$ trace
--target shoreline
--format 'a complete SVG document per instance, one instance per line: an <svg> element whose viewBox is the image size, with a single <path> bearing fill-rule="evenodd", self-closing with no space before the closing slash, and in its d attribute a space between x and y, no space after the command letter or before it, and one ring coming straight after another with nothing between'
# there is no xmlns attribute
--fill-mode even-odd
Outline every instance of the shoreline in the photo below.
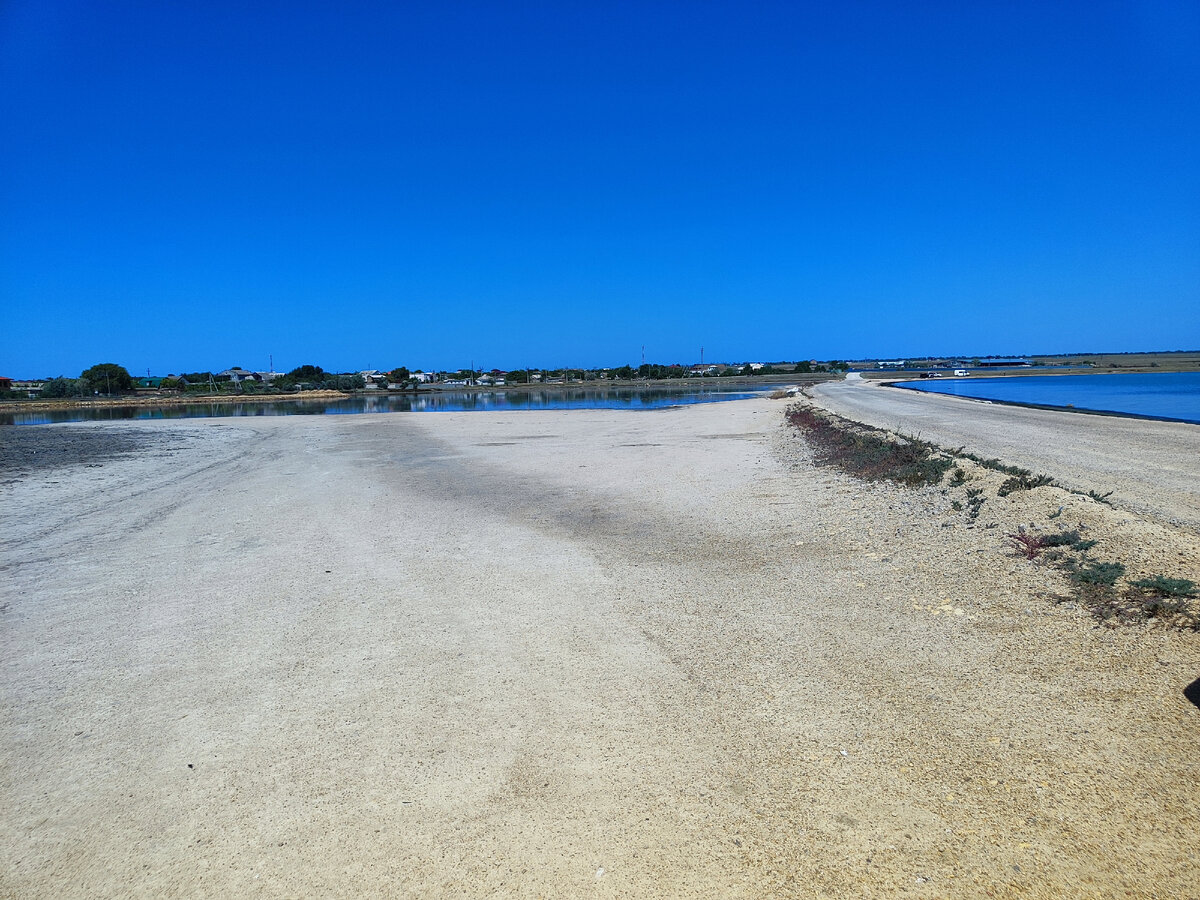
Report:
<svg viewBox="0 0 1200 900"><path fill-rule="evenodd" d="M1192 423L1094 413L1068 409L1042 409L923 391L886 389L878 382L851 381L819 386L810 393L817 404L842 417L893 432L914 435L945 448L963 448L985 457L994 457L1037 473L1046 473L1065 486L1080 490L1115 491L1113 500L1118 506L1200 534L1200 426Z"/></svg>
<svg viewBox="0 0 1200 900"><path fill-rule="evenodd" d="M1200 421L1196 420L1110 410L1102 410L1071 406L1061 406L1020 401L975 397L939 391L923 390L918 387L894 381L879 380L874 382L884 387L915 392L919 394L942 396L994 405L1008 406L1057 412L1075 413L1106 417L1111 417L1194 425L1200 425ZM946 380L967 380L959 378ZM1148 373L1129 373L1133 374L1150 374ZM1093 373L1097 374L1113 374L1111 373ZM1165 374L1180 374L1178 373L1161 373Z"/></svg>
<svg viewBox="0 0 1200 900"><path fill-rule="evenodd" d="M258 402L283 402L309 399L324 400L346 398L355 395L345 392L323 390L289 394L206 395L202 396L172 395L132 395L125 397L36 399L0 401L0 413L15 413L25 411L35 411L40 412L71 409L106 409L128 407L165 407L202 404Z"/></svg>
<svg viewBox="0 0 1200 900"><path fill-rule="evenodd" d="M469 394L514 393L625 390L694 390L709 389L715 392L735 392L757 388L766 391L782 386L808 386L835 379L825 375L800 375L796 376L738 376L719 379L667 379L640 381L618 381L490 386L437 386L411 390L310 391L284 394L208 395L167 395L91 398L57 398L49 400L16 400L0 401L0 415L76 410L133 408L147 410L185 406L220 405L230 406L245 403L296 403L308 401L353 400L368 398L410 398L462 393Z"/></svg>

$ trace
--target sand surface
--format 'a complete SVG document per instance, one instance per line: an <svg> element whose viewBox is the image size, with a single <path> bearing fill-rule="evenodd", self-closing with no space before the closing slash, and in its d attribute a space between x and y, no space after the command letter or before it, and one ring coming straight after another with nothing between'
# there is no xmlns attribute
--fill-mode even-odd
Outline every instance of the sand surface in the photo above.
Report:
<svg viewBox="0 0 1200 900"><path fill-rule="evenodd" d="M0 895L19 897L229 896L1200 897L1200 713L1180 692L1200 671L1198 635L1153 628L1102 629L1080 610L1048 602L1062 575L1015 557L999 537L1006 526L1067 502L1069 516L1107 515L1107 508L1038 491L995 502L969 527L939 491L870 487L811 465L779 402L752 399L645 413L611 411L403 414L44 426L46 464L5 467L0 483L0 685ZM1200 572L1194 534L1141 520L1123 524L1176 560L1181 572ZM104 452L69 449L83 435Z"/></svg>
<svg viewBox="0 0 1200 900"><path fill-rule="evenodd" d="M1060 483L1083 490L1113 491L1112 499L1116 504L1181 525L1200 535L1200 425L1035 409L889 387L863 379L819 384L809 390L821 406L853 420L921 437L947 448L966 447L967 451L999 457L1011 464L1050 474Z"/></svg>

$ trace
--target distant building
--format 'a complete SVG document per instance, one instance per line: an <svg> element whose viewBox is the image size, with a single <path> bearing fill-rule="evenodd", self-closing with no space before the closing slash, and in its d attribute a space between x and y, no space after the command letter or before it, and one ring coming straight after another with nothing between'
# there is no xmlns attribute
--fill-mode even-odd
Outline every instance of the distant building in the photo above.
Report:
<svg viewBox="0 0 1200 900"><path fill-rule="evenodd" d="M26 393L27 397L31 398L37 398L44 386L45 382L41 381L19 380L14 380L10 382L10 390Z"/></svg>
<svg viewBox="0 0 1200 900"><path fill-rule="evenodd" d="M237 367L233 367L216 374L218 378L227 377L230 382L235 383L240 383L246 381L257 381L261 380L257 373Z"/></svg>
<svg viewBox="0 0 1200 900"><path fill-rule="evenodd" d="M1007 368L1028 367L1032 367L1032 361L1028 359L981 359L978 364L978 368Z"/></svg>

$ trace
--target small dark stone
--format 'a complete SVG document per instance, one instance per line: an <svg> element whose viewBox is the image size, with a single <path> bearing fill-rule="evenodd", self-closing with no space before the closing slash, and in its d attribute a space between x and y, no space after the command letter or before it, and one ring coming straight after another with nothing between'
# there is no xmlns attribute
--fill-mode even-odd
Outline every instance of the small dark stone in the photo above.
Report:
<svg viewBox="0 0 1200 900"><path fill-rule="evenodd" d="M1183 694L1189 701L1200 708L1200 677L1186 687L1184 689Z"/></svg>

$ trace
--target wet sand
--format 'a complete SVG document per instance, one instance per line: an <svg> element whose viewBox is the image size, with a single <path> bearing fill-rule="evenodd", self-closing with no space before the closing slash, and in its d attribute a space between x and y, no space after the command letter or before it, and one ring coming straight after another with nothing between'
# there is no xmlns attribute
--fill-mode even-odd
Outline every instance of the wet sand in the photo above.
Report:
<svg viewBox="0 0 1200 900"><path fill-rule="evenodd" d="M992 502L970 527L940 492L867 487L809 464L802 441L782 425L783 403L756 399L636 414L618 411L404 414L52 426L37 431L56 447L81 435L142 449L4 472L1 506L0 894L22 897L173 896L768 896L927 897L1190 896L1200 894L1200 763L1195 753L1200 714L1180 693L1200 672L1198 636L1152 628L1100 629L1082 611L1048 601L1062 575L1012 556L1000 534L1058 505L1100 530L1108 508L1046 489ZM1181 573L1200 571L1194 536L1157 522L1113 523L1171 556Z"/></svg>

